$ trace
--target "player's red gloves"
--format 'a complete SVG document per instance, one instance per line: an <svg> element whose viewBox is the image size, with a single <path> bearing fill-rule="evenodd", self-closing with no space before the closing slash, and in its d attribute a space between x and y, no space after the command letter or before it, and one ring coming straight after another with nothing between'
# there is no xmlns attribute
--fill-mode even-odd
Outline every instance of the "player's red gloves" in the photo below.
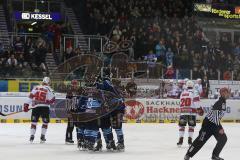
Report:
<svg viewBox="0 0 240 160"><path fill-rule="evenodd" d="M201 107L197 109L197 113L201 116L203 116L204 112L203 108Z"/></svg>
<svg viewBox="0 0 240 160"><path fill-rule="evenodd" d="M24 104L24 112L28 112L29 110L29 104L25 103Z"/></svg>

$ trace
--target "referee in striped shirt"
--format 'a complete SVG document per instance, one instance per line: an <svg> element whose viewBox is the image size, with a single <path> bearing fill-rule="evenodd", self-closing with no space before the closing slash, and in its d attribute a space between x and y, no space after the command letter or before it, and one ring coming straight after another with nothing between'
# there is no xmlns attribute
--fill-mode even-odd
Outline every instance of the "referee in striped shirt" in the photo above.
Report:
<svg viewBox="0 0 240 160"><path fill-rule="evenodd" d="M197 138L195 139L193 143L188 150L184 158L184 160L188 160L196 154L208 140L212 135L214 136L217 141L217 143L213 151L212 156L212 160L225 160L221 158L220 159L219 155L225 145L227 141L227 137L222 126L220 122L226 110L226 99L228 99L230 94L228 88L221 88L220 91L220 96L219 98L212 107L210 111L207 114L204 120L203 119L202 127Z"/></svg>

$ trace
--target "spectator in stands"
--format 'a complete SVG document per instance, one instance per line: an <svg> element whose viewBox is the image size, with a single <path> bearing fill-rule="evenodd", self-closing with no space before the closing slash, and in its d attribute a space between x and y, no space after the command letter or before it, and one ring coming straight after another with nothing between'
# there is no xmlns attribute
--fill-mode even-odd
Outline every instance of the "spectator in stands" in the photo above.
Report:
<svg viewBox="0 0 240 160"><path fill-rule="evenodd" d="M175 77L175 72L173 66L168 66L166 71L165 74L164 78L169 79L174 79Z"/></svg>
<svg viewBox="0 0 240 160"><path fill-rule="evenodd" d="M112 35L113 33L113 41L118 42L119 42L120 38L121 38L122 32L119 28L118 24L114 29Z"/></svg>
<svg viewBox="0 0 240 160"><path fill-rule="evenodd" d="M166 65L168 66L172 66L173 64L174 53L172 52L171 48L168 48L168 51L166 53Z"/></svg>
<svg viewBox="0 0 240 160"><path fill-rule="evenodd" d="M24 53L23 57L24 55L24 60L28 63L32 70L33 68L33 53L35 52L35 48L34 43L33 43L31 38L28 38L26 43L25 44L24 49Z"/></svg>
<svg viewBox="0 0 240 160"><path fill-rule="evenodd" d="M8 59L7 61L7 65L10 67L14 67L15 68L18 64L17 60L14 55L13 53Z"/></svg>
<svg viewBox="0 0 240 160"><path fill-rule="evenodd" d="M153 66L154 68L157 61L157 58L155 54L154 54L152 50L150 52L149 50L148 56L147 54L144 58L145 61L147 61L148 67L152 68Z"/></svg>
<svg viewBox="0 0 240 160"><path fill-rule="evenodd" d="M45 63L46 56L47 52L46 43L44 41L40 41L37 45L37 47L34 53L35 59L35 63L39 70L43 71L47 71L47 69Z"/></svg>
<svg viewBox="0 0 240 160"><path fill-rule="evenodd" d="M202 82L203 92L203 96L204 98L208 98L209 91L210 87L210 85L207 75L205 75Z"/></svg>
<svg viewBox="0 0 240 160"><path fill-rule="evenodd" d="M21 69L22 68L27 66L27 63L25 59L24 58L23 54L20 54L20 55L17 60L18 61L18 65Z"/></svg>
<svg viewBox="0 0 240 160"><path fill-rule="evenodd" d="M19 34L23 34L26 33L26 30L24 26L22 25L20 25L19 29L18 27L18 32Z"/></svg>
<svg viewBox="0 0 240 160"><path fill-rule="evenodd" d="M14 50L17 56L18 56L22 53L24 52L24 43L19 36L17 36L15 41L13 45L14 46Z"/></svg>
<svg viewBox="0 0 240 160"><path fill-rule="evenodd" d="M235 47L233 53L234 51L234 55L240 58L240 44L237 44Z"/></svg>
<svg viewBox="0 0 240 160"><path fill-rule="evenodd" d="M74 56L73 48L71 46L67 48L66 47L65 60L67 60Z"/></svg>
<svg viewBox="0 0 240 160"><path fill-rule="evenodd" d="M155 46L156 56L158 57L159 61L163 61L164 63L165 57L166 48L164 44L164 40L162 40L164 39L160 40L158 44Z"/></svg>

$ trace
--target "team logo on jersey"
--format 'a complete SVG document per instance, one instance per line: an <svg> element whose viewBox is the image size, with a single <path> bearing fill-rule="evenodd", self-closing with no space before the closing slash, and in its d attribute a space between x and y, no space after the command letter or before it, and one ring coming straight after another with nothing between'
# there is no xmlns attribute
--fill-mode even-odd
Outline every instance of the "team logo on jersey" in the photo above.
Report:
<svg viewBox="0 0 240 160"><path fill-rule="evenodd" d="M130 100L125 102L126 108L126 115L125 113L126 118L131 119L137 119L141 117L144 113L144 105L141 103L135 100Z"/></svg>

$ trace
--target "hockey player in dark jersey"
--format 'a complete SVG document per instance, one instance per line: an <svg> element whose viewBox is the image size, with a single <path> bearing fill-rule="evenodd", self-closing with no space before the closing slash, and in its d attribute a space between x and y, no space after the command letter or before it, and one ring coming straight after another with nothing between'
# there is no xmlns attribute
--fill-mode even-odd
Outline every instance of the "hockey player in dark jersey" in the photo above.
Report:
<svg viewBox="0 0 240 160"><path fill-rule="evenodd" d="M124 136L122 128L123 118L125 111L126 106L125 106L124 102L116 109L116 110L111 113L111 125L112 127L115 131L117 136L117 140L118 140L116 148L120 151L124 151L125 147L124 142ZM115 92L119 92L117 94L121 95L121 97L124 97L124 89L121 85L121 81L118 82L114 84ZM122 100L124 101L124 99Z"/></svg>
<svg viewBox="0 0 240 160"><path fill-rule="evenodd" d="M102 130L103 134L106 144L107 151L108 150L116 150L115 141L113 139L113 134L111 126L111 119L110 121L111 114L108 114L101 118L100 119L100 127ZM110 78L110 72L107 70L106 69L102 78L102 84L99 79L96 83L97 90L98 89L105 90L117 94L113 86L112 85Z"/></svg>
<svg viewBox="0 0 240 160"><path fill-rule="evenodd" d="M225 145L227 141L227 137L222 126L220 122L226 110L226 99L228 99L230 94L228 89L226 88L221 88L220 91L220 96L219 98L212 107L210 111L207 114L202 124L202 127L199 133L199 136L195 139L193 143L188 150L184 158L184 160L188 160L196 154L208 140L212 135L214 136L217 141L217 143L213 151L212 156L212 160L223 160L225 159L219 157L219 155Z"/></svg>

